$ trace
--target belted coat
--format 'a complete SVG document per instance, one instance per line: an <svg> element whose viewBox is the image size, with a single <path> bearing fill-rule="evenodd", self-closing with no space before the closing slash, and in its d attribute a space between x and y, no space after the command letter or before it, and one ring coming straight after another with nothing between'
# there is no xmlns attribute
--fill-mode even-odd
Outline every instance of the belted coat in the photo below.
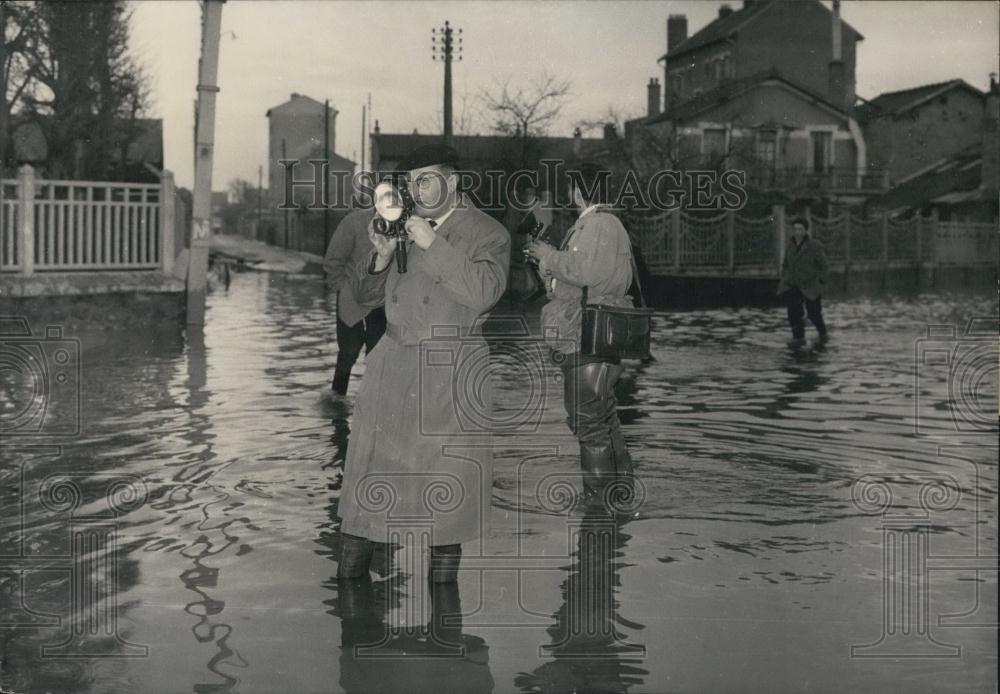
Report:
<svg viewBox="0 0 1000 694"><path fill-rule="evenodd" d="M338 512L342 520L342 531L380 542L407 542L406 533L425 533L427 545L456 544L481 537L489 517L492 491L492 411L488 345L473 328L498 300L506 287L511 239L503 226L465 200L435 229L436 238L425 251L409 243L407 273L399 274L394 261L381 273L373 274L373 252L354 268L352 281L358 303L368 310L384 304L388 323L386 334L366 358L366 368L355 403Z"/></svg>
<svg viewBox="0 0 1000 694"><path fill-rule="evenodd" d="M633 300L627 293L633 279L630 239L624 227L615 215L600 208L584 212L567 232L560 250L544 249L539 257L539 270L547 284L548 303L542 309L541 320L544 336L550 347L568 355L580 350L583 287L587 287L587 303L633 307Z"/></svg>

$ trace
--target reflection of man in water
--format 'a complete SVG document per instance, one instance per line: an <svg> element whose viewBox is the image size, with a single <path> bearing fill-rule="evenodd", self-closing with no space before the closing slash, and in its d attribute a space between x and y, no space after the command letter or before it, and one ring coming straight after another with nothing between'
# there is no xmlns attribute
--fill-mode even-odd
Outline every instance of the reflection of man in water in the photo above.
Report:
<svg viewBox="0 0 1000 694"><path fill-rule="evenodd" d="M827 338L827 329L822 315L821 292L827 266L827 262L822 244L809 235L805 222L801 220L795 220L792 227L791 239L785 250L781 279L777 291L785 300L788 318L793 334L791 346L800 346L804 343L805 331L805 323L803 317L803 303L805 307L805 313L818 332L820 340Z"/></svg>
<svg viewBox="0 0 1000 694"><path fill-rule="evenodd" d="M624 524L602 512L590 509L576 528L577 538L573 561L562 587L563 603L555 615L556 622L547 630L553 641L543 649L554 658L530 673L522 673L515 677L515 684L522 692L626 692L630 687L641 686L648 671L641 667L645 652L645 646L628 642L628 635L621 631L620 626L633 631L644 629L643 625L628 620L619 615L616 594L620 584L619 569L624 547L630 536L620 531Z"/></svg>
<svg viewBox="0 0 1000 694"><path fill-rule="evenodd" d="M482 638L462 633L461 607L458 584L432 584L430 588L431 614L429 623L416 628L390 628L386 621L387 610L400 596L391 594L397 581L373 582L366 577L361 579L339 579L337 607L341 623L340 685L348 693L393 692L493 692L494 683L489 667L489 650Z"/></svg>

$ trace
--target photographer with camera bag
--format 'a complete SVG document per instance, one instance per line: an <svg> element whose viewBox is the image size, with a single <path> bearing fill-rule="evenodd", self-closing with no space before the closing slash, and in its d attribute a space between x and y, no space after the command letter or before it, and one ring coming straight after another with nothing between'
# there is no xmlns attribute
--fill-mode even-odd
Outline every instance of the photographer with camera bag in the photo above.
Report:
<svg viewBox="0 0 1000 694"><path fill-rule="evenodd" d="M564 402L570 427L580 443L580 462L583 479L584 501L607 501L608 487L619 481L631 482L633 465L618 420L614 387L623 373L620 358L646 358L649 350L649 310L635 307L627 293L635 274L629 236L620 221L601 205L607 196L597 165L582 164L577 178L569 183L570 201L580 212L578 219L568 231L559 250L539 240L529 244L526 253L537 261L540 273L546 282L549 301L542 309L542 327L545 338L554 349L561 339L575 341L577 351L569 354L553 352L553 360L561 366L564 376Z"/></svg>
<svg viewBox="0 0 1000 694"><path fill-rule="evenodd" d="M354 269L353 285L359 305L369 310L384 304L388 323L385 334L368 357L356 401L338 510L343 523L339 578L367 577L375 544L393 541L403 519L432 519L432 525L417 523L415 532L429 532L431 582L447 583L456 581L462 542L480 539L491 506L493 454L488 437L490 398L488 383L473 393L454 379L489 348L471 328L498 300L506 287L510 249L510 235L498 222L476 208L457 190L456 152L446 145L429 145L413 151L396 169L405 172L409 194L400 196L413 202L402 233L378 234L378 220L374 220L369 235L375 249ZM394 261L397 244L408 244L406 266ZM452 336L444 340L431 339L443 331ZM479 418L462 418L473 410Z"/></svg>

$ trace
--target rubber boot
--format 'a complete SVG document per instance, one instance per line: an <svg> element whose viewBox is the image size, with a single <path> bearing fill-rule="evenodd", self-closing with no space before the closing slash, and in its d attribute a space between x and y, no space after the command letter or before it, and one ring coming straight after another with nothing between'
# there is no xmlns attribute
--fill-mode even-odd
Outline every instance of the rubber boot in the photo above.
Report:
<svg viewBox="0 0 1000 694"><path fill-rule="evenodd" d="M430 546L430 556L429 579L432 583L453 583L457 581L457 575L462 552L460 544Z"/></svg>
<svg viewBox="0 0 1000 694"><path fill-rule="evenodd" d="M449 583L431 583L429 591L431 599L431 615L429 627L429 633L431 644L437 650L448 652L460 649L462 642L461 604L459 590L456 582Z"/></svg>
<svg viewBox="0 0 1000 694"><path fill-rule="evenodd" d="M368 577L375 543L365 538L343 533L341 541L341 555L337 571L338 578L351 578Z"/></svg>
<svg viewBox="0 0 1000 694"><path fill-rule="evenodd" d="M632 477L634 474L634 464L627 448L624 436L620 430L614 430L611 435L611 444L613 449L615 469L619 476Z"/></svg>
<svg viewBox="0 0 1000 694"><path fill-rule="evenodd" d="M581 444L580 449L584 494L587 499L602 496L606 487L617 478L614 456L614 452L611 445L595 446Z"/></svg>
<svg viewBox="0 0 1000 694"><path fill-rule="evenodd" d="M610 488L606 489L604 499L611 512L617 514L621 513L632 516L637 510L643 499L637 498L634 464L627 448L624 437L619 429L612 432L611 437L616 477Z"/></svg>

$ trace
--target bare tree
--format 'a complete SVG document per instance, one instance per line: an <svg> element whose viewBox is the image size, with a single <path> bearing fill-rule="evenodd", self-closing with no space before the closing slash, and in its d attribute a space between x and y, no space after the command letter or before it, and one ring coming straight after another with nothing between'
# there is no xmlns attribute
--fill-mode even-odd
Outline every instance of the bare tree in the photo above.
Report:
<svg viewBox="0 0 1000 694"><path fill-rule="evenodd" d="M137 120L148 99L147 76L129 51L128 26L131 13L123 0L109 2L42 3L38 5L37 22L26 52L31 80L23 98L28 112L43 131L48 149L46 166L51 176L105 178L115 175L116 159L118 175L124 170L129 146L138 134Z"/></svg>
<svg viewBox="0 0 1000 694"><path fill-rule="evenodd" d="M544 72L526 86L514 86L509 79L497 82L492 90L483 89L480 93L480 99L485 115L495 133L510 137L511 141L504 151L497 153L497 165L514 170L536 167L542 151L540 139L546 135L558 119L571 94L571 82Z"/></svg>
<svg viewBox="0 0 1000 694"><path fill-rule="evenodd" d="M510 80L497 83L493 91L484 90L480 94L485 109L491 116L493 129L496 133L526 137L536 137L545 135L553 123L557 120L566 101L570 97L571 82L557 78L545 72L527 87L512 86Z"/></svg>
<svg viewBox="0 0 1000 694"><path fill-rule="evenodd" d="M696 155L683 148L676 128L669 122L658 124L645 124L639 119L623 113L610 105L604 114L596 118L579 121L576 126L584 133L596 131L601 132L610 125L616 136L605 141L604 163L622 175L627 171L631 171L640 178L652 176L655 172L664 169L683 169L696 163Z"/></svg>
<svg viewBox="0 0 1000 694"><path fill-rule="evenodd" d="M470 97L466 92L459 97L459 107L456 120L453 125L453 131L455 135L476 135L483 129L484 120L481 106L478 99ZM443 132L443 109L438 109L433 117L428 117L422 122L421 129L430 133Z"/></svg>
<svg viewBox="0 0 1000 694"><path fill-rule="evenodd" d="M12 161L12 116L31 80L26 53L37 11L36 7L29 3L0 0L0 73L4 86L3 101L0 105L0 170Z"/></svg>

